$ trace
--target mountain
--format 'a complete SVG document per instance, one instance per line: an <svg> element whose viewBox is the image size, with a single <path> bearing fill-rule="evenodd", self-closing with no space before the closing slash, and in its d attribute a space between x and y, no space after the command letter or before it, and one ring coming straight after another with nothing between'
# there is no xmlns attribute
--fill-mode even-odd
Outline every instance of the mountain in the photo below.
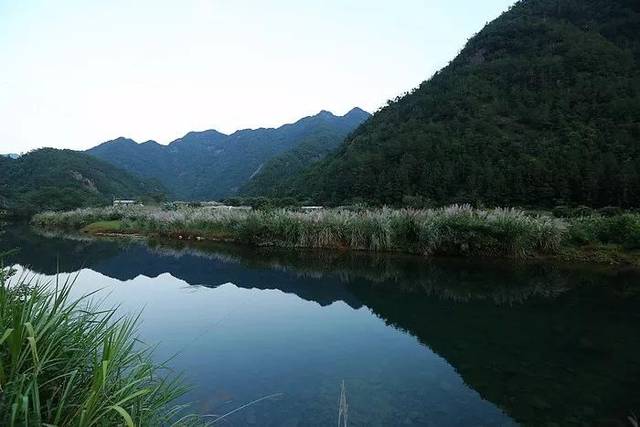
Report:
<svg viewBox="0 0 640 427"><path fill-rule="evenodd" d="M368 119L372 115L359 108L355 108L344 116L347 120L337 123L326 124L316 131L299 140L296 147L267 161L253 177L240 190L241 194L247 196L263 196L272 197L290 191L290 182L288 178L297 175L316 162L322 159L337 148L354 128Z"/></svg>
<svg viewBox="0 0 640 427"><path fill-rule="evenodd" d="M162 145L152 141L139 144L130 139L122 138L106 142L87 151L90 155L142 177L156 179L164 185L175 198L189 200L218 199L235 194L253 177L258 176L268 161L305 143L311 143L331 147L337 146L345 136L364 121L369 114L359 109L355 109L343 116L336 116L326 111L277 128L241 130L229 135L212 130L201 132L191 132L167 145ZM318 155L322 155L324 149L318 149Z"/></svg>
<svg viewBox="0 0 640 427"><path fill-rule="evenodd" d="M161 185L132 175L107 163L94 158L86 154L70 150L58 150L50 148L44 148L27 153L16 159L0 156L0 207L20 213L29 213L50 209L70 209L84 206L110 204L113 198L127 198L159 193L164 191Z"/></svg>
<svg viewBox="0 0 640 427"><path fill-rule="evenodd" d="M521 0L468 41L461 53L446 67L411 92L391 102L352 134L336 152L292 180L290 195L313 198L320 202L338 204L360 199L376 203L398 204L419 198L428 203L472 202L495 205L550 206L564 204L600 206L640 206L640 2L635 0Z"/></svg>
<svg viewBox="0 0 640 427"><path fill-rule="evenodd" d="M20 155L16 153L9 153L5 154L0 154L0 157L6 157L14 159L17 159Z"/></svg>

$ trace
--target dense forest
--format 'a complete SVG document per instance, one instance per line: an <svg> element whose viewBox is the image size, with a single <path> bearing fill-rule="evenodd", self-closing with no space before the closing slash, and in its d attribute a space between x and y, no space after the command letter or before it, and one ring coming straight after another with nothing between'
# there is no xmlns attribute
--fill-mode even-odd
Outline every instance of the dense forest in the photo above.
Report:
<svg viewBox="0 0 640 427"><path fill-rule="evenodd" d="M110 204L113 198L144 197L159 197L165 191L160 184L132 176L126 172L86 154L70 150L60 150L46 148L30 152L16 159L0 156L0 209L8 211L13 214L27 214L48 209L57 210L70 209L78 207Z"/></svg>
<svg viewBox="0 0 640 427"><path fill-rule="evenodd" d="M139 144L130 139L122 138L107 142L88 150L89 154L139 176L156 179L168 189L170 197L185 200L211 200L236 195L244 185L254 178L258 178L263 170L266 174L253 188L264 186L264 191L269 193L274 177L285 179L293 170L276 170L267 162L300 147L299 151L288 156L297 159L298 168L302 169L315 159L324 156L328 149L334 148L342 142L347 135L371 115L356 107L344 116L338 116L326 111L277 128L267 128L241 130L229 135L212 130L200 132L191 132L167 145L162 145L152 141ZM303 152L311 152L311 157L301 156Z"/></svg>
<svg viewBox="0 0 640 427"><path fill-rule="evenodd" d="M284 185L278 196L311 197L319 202L331 204L365 201L377 204L418 204L464 202L490 205L551 206L559 205L622 206L640 206L640 2L636 0L525 0L519 2L473 37L450 64L410 93L393 100L353 133L336 152Z"/></svg>

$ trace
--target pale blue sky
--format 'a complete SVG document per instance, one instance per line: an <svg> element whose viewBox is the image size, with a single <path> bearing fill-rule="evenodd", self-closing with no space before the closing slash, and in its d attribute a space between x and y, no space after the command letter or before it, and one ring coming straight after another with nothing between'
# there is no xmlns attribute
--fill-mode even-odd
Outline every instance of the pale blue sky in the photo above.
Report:
<svg viewBox="0 0 640 427"><path fill-rule="evenodd" d="M0 0L0 152L21 152L44 146L85 149L118 136L166 143L192 130L216 129L227 133L242 128L277 126L325 109L341 115L356 105L373 112L394 97L414 87L448 63L464 45L467 39L508 8L515 0L325 0L321 1L281 0L131 0Z"/></svg>

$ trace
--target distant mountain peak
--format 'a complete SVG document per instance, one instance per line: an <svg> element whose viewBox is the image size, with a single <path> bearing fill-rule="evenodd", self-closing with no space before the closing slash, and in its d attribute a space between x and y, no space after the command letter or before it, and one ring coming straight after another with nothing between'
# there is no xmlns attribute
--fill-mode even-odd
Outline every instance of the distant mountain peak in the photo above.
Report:
<svg viewBox="0 0 640 427"><path fill-rule="evenodd" d="M132 139L121 136L117 138L114 138L116 139L106 141L100 144L96 147L95 148L103 146L122 145L138 145L138 143Z"/></svg>
<svg viewBox="0 0 640 427"><path fill-rule="evenodd" d="M369 115L371 114L359 107L354 107L348 112L344 115L357 114L364 114Z"/></svg>
<svg viewBox="0 0 640 427"><path fill-rule="evenodd" d="M326 110L322 110L316 115L310 117L329 117L333 118L342 117L346 118L355 117L367 117L371 116L371 114L359 107L354 107L342 116L336 116L333 112Z"/></svg>
<svg viewBox="0 0 640 427"><path fill-rule="evenodd" d="M358 107L355 107L346 113L343 117L350 118L359 118L357 119L363 118L361 119L367 118L371 116L371 114L364 110Z"/></svg>
<svg viewBox="0 0 640 427"><path fill-rule="evenodd" d="M185 136L201 135L210 136L208 137L214 136L218 136L222 137L227 136L227 135L214 129L208 129L210 130L198 131L194 131L188 132Z"/></svg>
<svg viewBox="0 0 640 427"><path fill-rule="evenodd" d="M130 138L124 137L125 136L121 136L113 140L112 141L112 142L123 143L137 143L136 141Z"/></svg>
<svg viewBox="0 0 640 427"><path fill-rule="evenodd" d="M169 144L170 147L175 147L179 146L183 144L200 143L212 143L218 142L229 136L214 129L208 129L210 130L198 131L193 131L189 132L182 137L171 142Z"/></svg>

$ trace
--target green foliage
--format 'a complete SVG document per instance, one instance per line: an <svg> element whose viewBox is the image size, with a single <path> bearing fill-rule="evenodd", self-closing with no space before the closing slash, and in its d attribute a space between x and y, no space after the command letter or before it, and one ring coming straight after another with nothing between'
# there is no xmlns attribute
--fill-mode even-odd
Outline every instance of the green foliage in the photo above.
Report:
<svg viewBox="0 0 640 427"><path fill-rule="evenodd" d="M261 209L280 208L301 206L301 203L292 197L272 198L258 196L260 197L232 197L224 199L223 203L228 206L240 207L241 206L248 206L257 209Z"/></svg>
<svg viewBox="0 0 640 427"><path fill-rule="evenodd" d="M337 125L332 123L331 125L325 124L315 132L300 139L296 147L277 156L265 163L257 174L253 177L241 188L240 193L247 196L261 196L274 197L292 191L289 178L302 172L307 168L325 157L336 149L355 126L366 120L370 115L362 110L354 108L346 117L352 118L348 123Z"/></svg>
<svg viewBox="0 0 640 427"><path fill-rule="evenodd" d="M621 215L624 213L624 210L618 207L607 206L602 208L598 209L597 213L603 216L610 217Z"/></svg>
<svg viewBox="0 0 640 427"><path fill-rule="evenodd" d="M112 203L113 198L135 197L150 193L157 197L162 188L155 184L132 176L125 172L85 154L69 150L47 149L34 150L16 159L3 158L0 162L0 203L13 214L25 215L44 210L66 210L84 206L98 206Z"/></svg>
<svg viewBox="0 0 640 427"><path fill-rule="evenodd" d="M456 59L412 92L391 102L355 131L337 151L288 184L293 189L279 193L300 198L310 197L323 204L339 205L361 198L374 204L401 205L406 196L420 196L440 204L457 203L550 207L558 205L619 206L640 206L640 12L640 2L632 0L525 0L518 3L472 38Z"/></svg>
<svg viewBox="0 0 640 427"><path fill-rule="evenodd" d="M71 283L39 283L19 278L12 284L3 270L0 274L0 364L0 423L5 426L94 426L135 425L144 426L167 425L176 420L181 407L171 407L169 403L182 394L183 388L174 380L166 379L161 367L151 361L149 349L141 348L135 337L137 318L118 318L113 310L103 310L91 304L87 297L75 300L70 298Z"/></svg>
<svg viewBox="0 0 640 427"><path fill-rule="evenodd" d="M167 199L165 194L161 192L152 193L141 195L143 196L136 198L139 202L145 205L158 205L164 203Z"/></svg>
<svg viewBox="0 0 640 427"><path fill-rule="evenodd" d="M620 215L606 217L597 215L582 217L572 220L570 230L570 236L571 240L579 244L619 244L628 249L640 249L640 214L634 214L629 213Z"/></svg>
<svg viewBox="0 0 640 427"><path fill-rule="evenodd" d="M572 216L572 211L570 207L565 205L560 205L562 206L557 206L553 208L552 212L555 217L562 218L568 218Z"/></svg>
<svg viewBox="0 0 640 427"><path fill-rule="evenodd" d="M405 195L402 199L402 206L406 207L419 209L422 208L427 208L432 206L433 202L428 199L418 195L416 196L409 195Z"/></svg>
<svg viewBox="0 0 640 427"><path fill-rule="evenodd" d="M100 221L94 222L88 225L81 230L88 233L114 233L122 231L122 225L121 221L117 220L110 220L106 221Z"/></svg>
<svg viewBox="0 0 640 427"><path fill-rule="evenodd" d="M178 207L163 209L155 207L99 208L83 209L67 212L46 212L34 216L32 224L45 229L83 230L92 233L130 233L190 240L232 241L254 245L296 248L322 248L326 249L406 252L429 256L440 255L487 257L526 257L542 255L554 255L563 259L589 262L638 264L637 250L640 246L640 214L631 212L608 216L592 213L587 216L571 216L557 218L544 211L523 211L516 209L480 209L465 205L434 209L373 209L356 206L309 211L272 208L246 211L231 208L191 207Z"/></svg>
<svg viewBox="0 0 640 427"><path fill-rule="evenodd" d="M32 221L39 227L71 227L77 229L119 216L118 229L187 239L198 238L217 240L229 240L263 246L347 249L381 251L399 251L435 255L460 255L524 257L533 255L558 252L565 236L566 224L562 221L546 216L532 216L515 209L499 209L483 210L465 206L452 206L447 208L422 210L404 209L354 210L338 209L303 212L283 209L245 210L190 208L168 211L153 208L97 209L86 209L62 213L53 212L36 215Z"/></svg>
<svg viewBox="0 0 640 427"><path fill-rule="evenodd" d="M593 215L595 211L591 208L584 206L571 207L562 205L564 206L556 206L552 211L553 215L560 218L575 218ZM617 209L617 213L620 214L624 212L621 208L614 208L609 207L600 209L604 212L609 212L614 215Z"/></svg>
<svg viewBox="0 0 640 427"><path fill-rule="evenodd" d="M32 222L37 225L45 228L53 226L67 230L79 230L93 223L101 221L115 221L124 219L126 207L105 207L103 208L87 208L64 212L50 211L37 214L33 217Z"/></svg>

